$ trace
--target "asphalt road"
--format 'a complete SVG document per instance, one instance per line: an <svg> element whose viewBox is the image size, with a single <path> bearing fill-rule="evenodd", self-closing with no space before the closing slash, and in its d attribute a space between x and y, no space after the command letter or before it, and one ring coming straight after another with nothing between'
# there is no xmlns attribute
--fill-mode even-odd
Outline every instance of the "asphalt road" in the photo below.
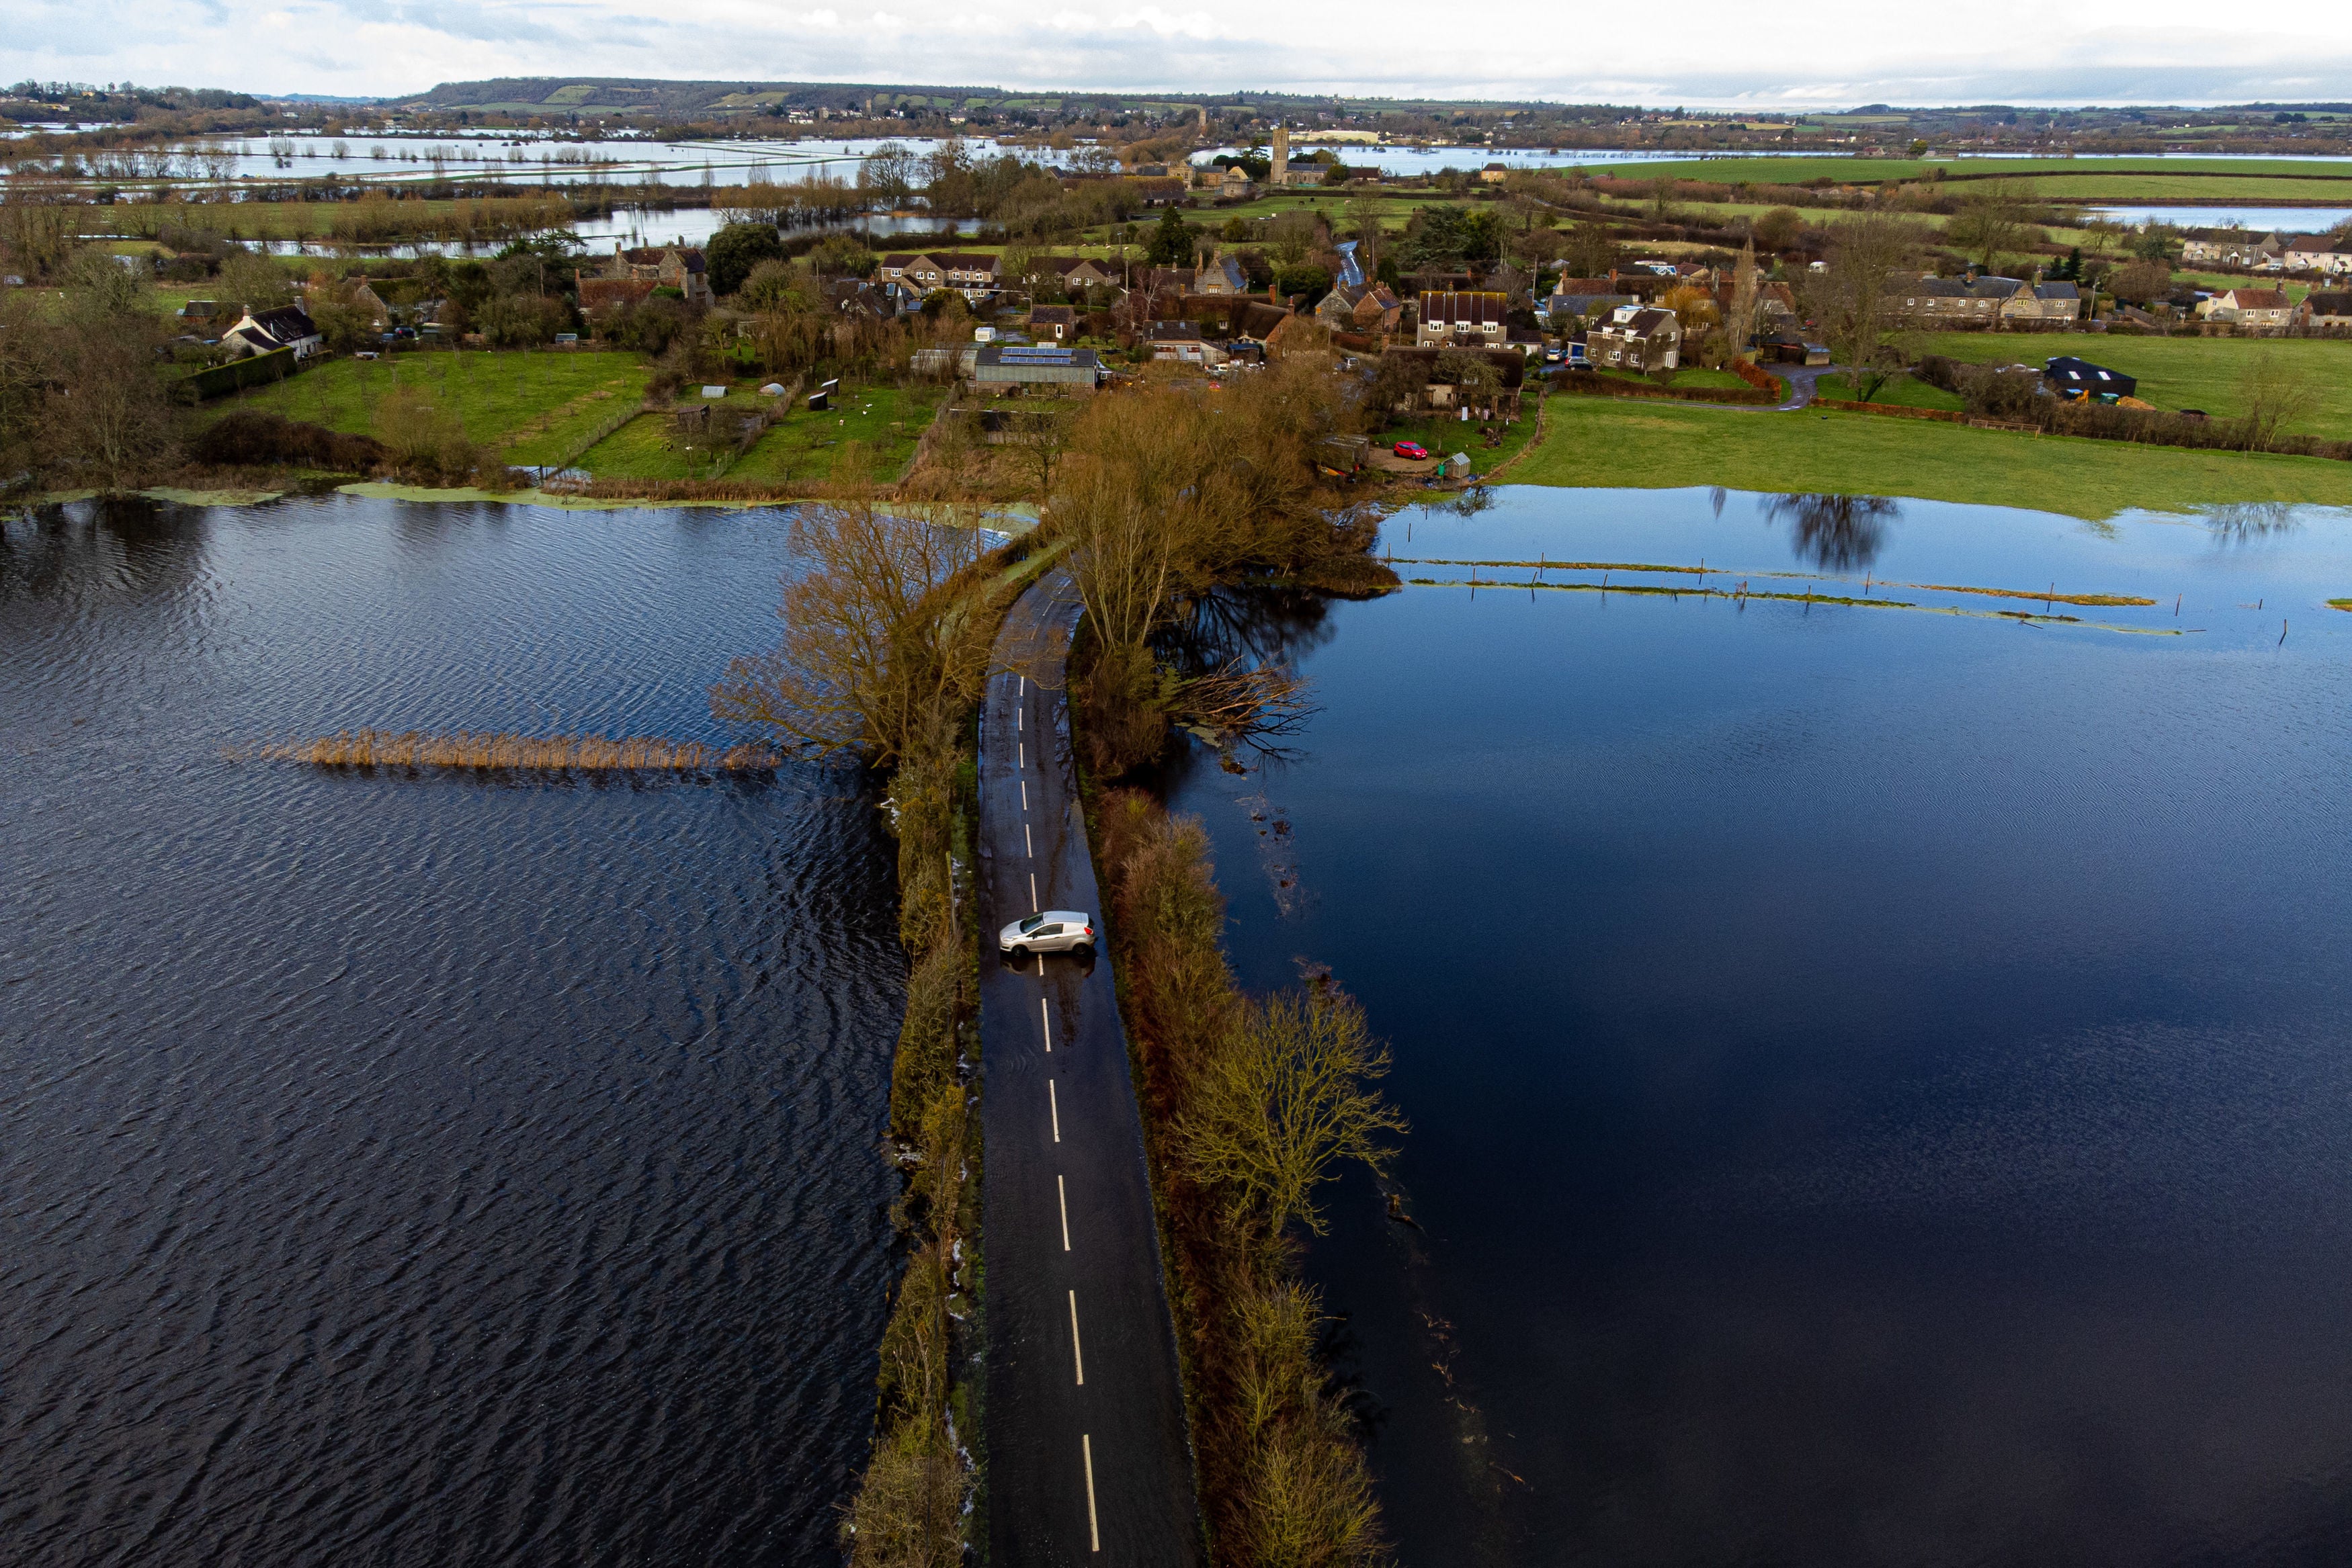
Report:
<svg viewBox="0 0 2352 1568"><path fill-rule="evenodd" d="M1062 674L1079 605L1066 573L1054 570L1017 601L999 636L982 713L980 751L980 901L985 922L982 978L986 1351L984 1419L991 1558L1001 1568L1054 1564L1163 1564L1196 1568L1202 1559L1192 1467L1138 1113L1108 956L1000 961L992 939L999 926L1045 907L1102 913L1076 791Z"/></svg>

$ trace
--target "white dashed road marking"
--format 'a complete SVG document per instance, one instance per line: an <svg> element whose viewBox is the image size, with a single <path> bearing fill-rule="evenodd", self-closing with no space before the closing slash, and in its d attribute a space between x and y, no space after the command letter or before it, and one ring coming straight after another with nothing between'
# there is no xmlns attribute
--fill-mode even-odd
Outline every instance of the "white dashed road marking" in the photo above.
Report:
<svg viewBox="0 0 2352 1568"><path fill-rule="evenodd" d="M1090 1551L1099 1552L1100 1547L1094 1483L1091 1464L1090 1434L1082 1434L1082 1452L1084 1462L1089 1521Z"/></svg>
<svg viewBox="0 0 2352 1568"><path fill-rule="evenodd" d="M1058 1107L1054 1081L1049 1079L1049 1113L1051 1120L1053 1141L1057 1144L1061 1141L1058 1127Z"/></svg>
<svg viewBox="0 0 2352 1568"><path fill-rule="evenodd" d="M1066 1252L1071 1250L1068 1229L1066 1186L1063 1176L1057 1173L1057 1198L1059 1202L1063 1241Z"/></svg>
<svg viewBox="0 0 2352 1568"><path fill-rule="evenodd" d="M1074 1289L1069 1291L1069 1304L1073 1340L1074 1363L1076 1374L1076 1385L1084 1386L1082 1350L1079 1336L1077 1312Z"/></svg>

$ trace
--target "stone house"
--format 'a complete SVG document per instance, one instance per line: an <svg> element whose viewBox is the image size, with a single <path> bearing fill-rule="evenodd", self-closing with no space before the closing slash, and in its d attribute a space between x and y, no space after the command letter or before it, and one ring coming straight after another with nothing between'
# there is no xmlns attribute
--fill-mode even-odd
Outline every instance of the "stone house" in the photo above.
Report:
<svg viewBox="0 0 2352 1568"><path fill-rule="evenodd" d="M1091 287L1118 286L1118 270L1108 263L1087 257L1043 256L1035 259L1025 280L1034 284L1053 279L1075 298Z"/></svg>
<svg viewBox="0 0 2352 1568"><path fill-rule="evenodd" d="M1999 318L2002 324L2073 323L2082 318L2083 293L2076 284L2067 281L2045 281L2032 284L2021 284L2014 294L2000 305Z"/></svg>
<svg viewBox="0 0 2352 1568"><path fill-rule="evenodd" d="M2313 328L2337 330L2352 328L2352 292L2326 292L2315 291L2305 298L2305 323Z"/></svg>
<svg viewBox="0 0 2352 1568"><path fill-rule="evenodd" d="M940 251L925 253L890 253L881 257L876 271L878 281L898 285L901 291L919 299L944 288L961 293L970 304L979 304L994 294L1000 286L1003 258L997 254Z"/></svg>
<svg viewBox="0 0 2352 1568"><path fill-rule="evenodd" d="M1208 266L1199 269L1195 276L1192 291L1202 295L1227 297L1243 295L1251 292L1247 275L1237 256L1230 253L1221 253Z"/></svg>
<svg viewBox="0 0 2352 1568"><path fill-rule="evenodd" d="M1349 286L1343 283L1328 293L1315 308L1315 317L1335 330L1377 335L1395 330L1402 317L1402 301L1385 286Z"/></svg>
<svg viewBox="0 0 2352 1568"><path fill-rule="evenodd" d="M2184 243L2181 259L2184 265L2239 267L2257 270L2277 270L2282 267L2285 247L2276 234L2259 236L2225 232L2214 237L2189 239Z"/></svg>
<svg viewBox="0 0 2352 1568"><path fill-rule="evenodd" d="M1644 371L1678 369L1683 328L1675 311L1662 308L1628 305L1617 308L1586 333L1587 361L1595 367Z"/></svg>
<svg viewBox="0 0 2352 1568"><path fill-rule="evenodd" d="M708 306L712 302L706 259L700 248L674 246L625 248L616 245L612 257L601 267L601 277L613 281L649 282L654 287L676 287L688 303Z"/></svg>
<svg viewBox="0 0 2352 1568"><path fill-rule="evenodd" d="M2022 279L1988 275L1971 280L1924 277L1900 286L1898 310L1904 315L1923 322L1963 326L1991 326L2000 321L2004 305L2016 298L2020 290L2031 287Z"/></svg>
<svg viewBox="0 0 2352 1568"><path fill-rule="evenodd" d="M1463 346L1499 347L1507 341L1508 297L1499 292L1470 290L1423 291L1418 298L1416 347Z"/></svg>
<svg viewBox="0 0 2352 1568"><path fill-rule="evenodd" d="M1509 172L1508 165L1496 162L1488 163L1481 169L1478 177L1483 183L1498 184L1504 182Z"/></svg>
<svg viewBox="0 0 2352 1568"><path fill-rule="evenodd" d="M1028 316L1028 326L1032 336L1041 342L1066 343L1077 335L1076 313L1069 305L1038 305L1032 308Z"/></svg>
<svg viewBox="0 0 2352 1568"><path fill-rule="evenodd" d="M2199 302L2196 313L2210 321L2231 323L2252 330L2284 330L2300 323L2306 313L2303 306L2291 303L2283 290L2275 288L2234 288Z"/></svg>

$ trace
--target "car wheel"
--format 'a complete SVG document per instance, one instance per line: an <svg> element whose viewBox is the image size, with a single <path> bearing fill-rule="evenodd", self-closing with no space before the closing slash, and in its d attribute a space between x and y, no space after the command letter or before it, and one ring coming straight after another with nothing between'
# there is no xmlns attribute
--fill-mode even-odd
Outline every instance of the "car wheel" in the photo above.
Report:
<svg viewBox="0 0 2352 1568"><path fill-rule="evenodd" d="M1070 950L1072 956L1081 960L1091 960L1094 956L1094 944L1082 942L1075 946Z"/></svg>

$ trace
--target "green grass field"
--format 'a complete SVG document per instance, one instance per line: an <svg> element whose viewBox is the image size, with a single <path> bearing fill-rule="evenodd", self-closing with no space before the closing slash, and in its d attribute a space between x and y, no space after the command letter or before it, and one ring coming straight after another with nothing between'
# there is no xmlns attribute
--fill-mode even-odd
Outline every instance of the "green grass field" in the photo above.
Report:
<svg viewBox="0 0 2352 1568"><path fill-rule="evenodd" d="M1960 397L1907 376L1899 376L1878 387L1870 401L1877 403L1913 408L1957 411L1963 406ZM1819 377L1816 385L1817 396L1835 400L1854 401L1858 393L1847 376L1841 374Z"/></svg>
<svg viewBox="0 0 2352 1568"><path fill-rule="evenodd" d="M1751 413L1628 403L1612 400L1559 398L1548 403L1546 442L1508 475L1510 482L1570 486L1675 487L1717 486L1779 493L1836 492L2009 506L2100 520L2132 508L2175 512L2230 502L2280 501L2352 505L2352 464L2314 458L2242 455L1978 430L1957 424L1855 414Z"/></svg>
<svg viewBox="0 0 2352 1568"><path fill-rule="evenodd" d="M2224 157L2188 159L1970 159L1950 160L1875 159L1823 155L1815 157L1708 159L1688 162L1598 164L1586 167L1587 173L1640 180L1665 177L1724 183L1796 184L1824 178L1844 185L1916 180L1938 168L1961 190L1976 176L2011 180L2046 176L2143 176L2178 178L2200 189L2203 200L2218 199L2240 178L2302 186L2304 201L2329 201L2332 182L2352 182L2352 160L2295 163L2291 172L2312 179L2284 181L2281 163ZM1574 167L1572 153L1562 153L1559 167ZM2352 190L2351 183L2335 189Z"/></svg>
<svg viewBox="0 0 2352 1568"><path fill-rule="evenodd" d="M2024 363L2038 366L2053 354L2071 353L2138 378L2137 396L2163 410L2195 408L2221 417L2244 412L2238 382L2249 361L2264 354L2308 373L2319 394L2312 412L2290 427L2303 433L2341 439L2352 434L2352 340L2106 336L2094 338L2014 334L1945 333L1926 339L1925 350L1975 363Z"/></svg>
<svg viewBox="0 0 2352 1568"><path fill-rule="evenodd" d="M839 462L852 441L857 443L864 460L863 478L884 483L894 481L911 460L919 440L937 411L947 389L929 383L898 388L874 386L847 393L834 411L812 413L802 408L772 426L729 472L729 477L778 484L853 477L839 471Z"/></svg>
<svg viewBox="0 0 2352 1568"><path fill-rule="evenodd" d="M832 410L814 413L801 406L770 427L749 451L723 472L727 479L785 486L854 477L841 471L841 460L855 441L864 461L856 478L885 483L895 480L909 460L945 390L926 384L904 388L871 387L850 392ZM666 413L643 414L593 446L579 465L596 478L709 479L721 448L679 435L670 416ZM740 409L765 404L758 393L738 388L713 408Z"/></svg>
<svg viewBox="0 0 2352 1568"><path fill-rule="evenodd" d="M373 434L373 410L397 387L420 387L443 409L455 413L470 439L501 447L509 462L525 465L558 462L618 407L633 405L641 398L650 371L631 354L546 352L419 352L373 361L338 358L276 384L257 388L205 406L204 417L214 418L232 408L259 408L351 434Z"/></svg>

